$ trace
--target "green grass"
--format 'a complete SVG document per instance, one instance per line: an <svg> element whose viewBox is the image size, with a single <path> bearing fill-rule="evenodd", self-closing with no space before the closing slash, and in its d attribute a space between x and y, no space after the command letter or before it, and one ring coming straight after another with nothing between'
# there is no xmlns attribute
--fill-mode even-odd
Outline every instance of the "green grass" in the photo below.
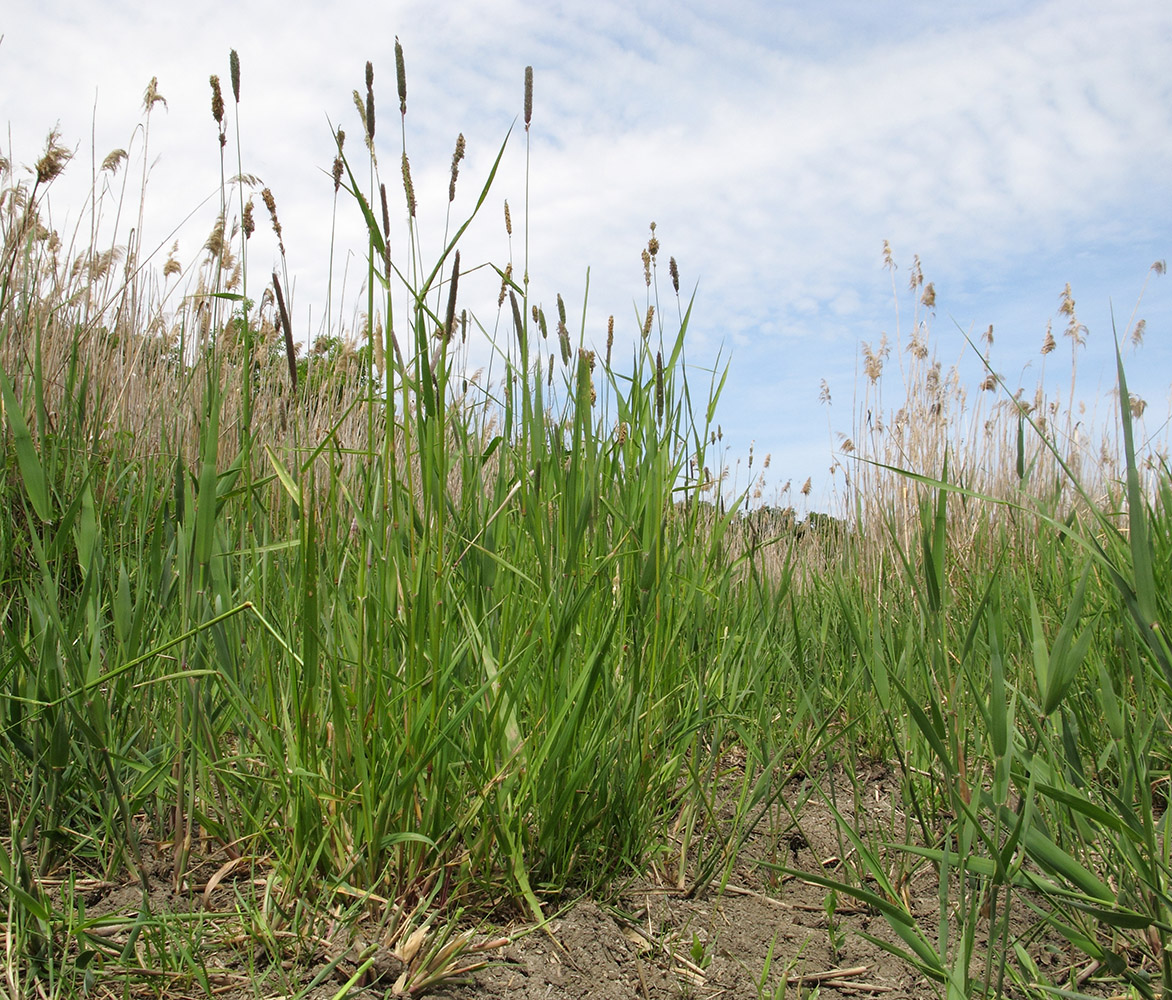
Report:
<svg viewBox="0 0 1172 1000"><path fill-rule="evenodd" d="M659 863L688 891L725 879L752 831L790 827L780 789L797 768L816 774L829 804L862 794L859 761L888 761L900 778L904 819L879 828L841 826L845 875L826 880L828 913L845 894L871 904L899 934L902 954L950 996L1079 993L1082 980L1047 982L1010 924L1021 913L1095 963L1097 976L1144 997L1172 990L1167 731L1172 662L1167 637L1172 490L1167 467L1135 447L1131 406L1119 410L1120 476L1073 466L1055 411L1008 401L991 445L947 410L926 349L908 383L907 408L934 432L918 442L855 433L854 500L845 522L762 518L746 495L719 503L712 431L722 379L686 365L689 302L668 325L651 281L648 320L619 350L583 343L584 318L536 309L521 262L504 264L497 320L459 308L460 238L498 184L499 153L467 219L446 221L441 256L425 262L415 217L393 235L377 164L338 142L337 192L368 224L367 327L355 341L338 331L307 359L287 355L279 305L248 298L248 228L226 238L253 209L245 186L224 184L224 217L183 305L169 310L139 278L111 288L95 253L74 269L37 230L39 200L63 165L53 140L30 189L6 167L0 302L1 457L0 876L7 892L1 992L70 996L98 982L137 977L158 990L210 990L234 974L215 963L247 954L254 988L296 991L281 964L329 956L359 985L388 953L399 963L399 986L417 991L483 959L477 925L547 918L569 900ZM132 880L142 891L131 916L87 918L84 892L99 879ZM939 873L940 922L921 927L901 891L925 865ZM233 906L188 913L156 903L161 879L187 898L233 886ZM495 328L493 380L469 378L462 339Z"/></svg>

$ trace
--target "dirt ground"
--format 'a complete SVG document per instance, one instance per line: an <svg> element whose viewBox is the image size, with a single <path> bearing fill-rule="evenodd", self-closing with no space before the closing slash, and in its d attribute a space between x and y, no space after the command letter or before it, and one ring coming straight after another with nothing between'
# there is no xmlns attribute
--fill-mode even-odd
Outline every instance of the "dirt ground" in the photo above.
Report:
<svg viewBox="0 0 1172 1000"><path fill-rule="evenodd" d="M569 900L543 930L526 923L475 928L473 942L497 945L465 958L487 962L483 967L428 987L415 995L461 1000L484 997L553 1000L755 997L862 996L917 998L941 996L943 990L871 940L900 943L882 915L840 894L829 907L827 890L801 876L813 873L853 882L841 855L846 850L828 809L810 790L809 777L797 776L781 793L800 823L790 826L789 812L779 804L773 823L763 823L745 842L730 871L721 871L702 888L677 879L678 860L668 855L637 880L615 887L613 898ZM219 939L203 959L217 970L208 980L213 992L230 1000L271 996L368 1000L396 995L404 963L386 948L364 972L360 967L362 941L333 939L324 931L309 943L285 949L283 965L266 956L253 934ZM227 915L240 888L228 873L192 886L199 891L174 895L164 885L164 865L160 864L158 889L152 895L152 910ZM893 816L898 823L898 784L886 769L876 768L860 797L837 805L856 826L890 829ZM902 890L921 926L933 934L938 923L939 891L930 864L913 869ZM122 885L89 894L86 916L133 914L142 900L139 887ZM1074 958L1060 947L1030 940L1029 952L1049 978L1064 978ZM139 995L141 984L118 987L108 968L90 996ZM148 991L157 996L207 995L194 981ZM761 861L779 863L798 872L784 875ZM985 942L978 937L976 951L983 956ZM251 951L238 950L245 939Z"/></svg>

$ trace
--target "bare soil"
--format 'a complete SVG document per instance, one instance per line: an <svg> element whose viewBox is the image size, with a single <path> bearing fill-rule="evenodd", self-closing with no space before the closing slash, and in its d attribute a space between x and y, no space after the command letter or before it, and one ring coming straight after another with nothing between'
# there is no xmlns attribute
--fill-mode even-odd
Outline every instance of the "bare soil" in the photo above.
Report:
<svg viewBox="0 0 1172 1000"><path fill-rule="evenodd" d="M486 961L485 966L432 985L414 995L460 1000L483 997L516 1000L555 1000L813 996L938 997L942 989L876 942L901 944L883 916L843 894L828 902L827 890L802 876L816 873L850 883L859 877L829 809L810 791L809 778L800 775L785 786L774 816L746 839L733 864L699 887L689 882L701 853L690 850L681 887L678 855L664 854L641 876L615 888L613 897L564 900L561 911L541 930L528 923L474 928L473 943L497 945L465 955L448 969ZM395 995L404 967L401 950L381 949L367 969L362 970L363 928L321 925L295 944L274 939L268 948L257 930L205 934L211 991L230 1000L270 996L370 1000ZM212 857L186 893L171 892L168 866L161 859L152 874L151 911L176 916L203 913L211 930L238 923L237 893L252 894ZM902 831L897 783L885 768L876 768L859 794L836 804L854 827ZM90 996L203 996L206 990L195 981L129 974L118 984L115 962L100 975ZM900 891L922 927L934 933L939 921L939 888L931 865L908 866ZM137 884L96 884L87 892L86 918L136 914L143 892ZM1024 923L1013 930L1025 936L1033 959L1048 976L1060 978L1078 957L1032 936ZM104 930L116 944L126 936L128 922ZM890 874L900 862L894 853L884 860ZM977 938L978 960L983 961L986 942ZM773 864L795 870L782 874Z"/></svg>

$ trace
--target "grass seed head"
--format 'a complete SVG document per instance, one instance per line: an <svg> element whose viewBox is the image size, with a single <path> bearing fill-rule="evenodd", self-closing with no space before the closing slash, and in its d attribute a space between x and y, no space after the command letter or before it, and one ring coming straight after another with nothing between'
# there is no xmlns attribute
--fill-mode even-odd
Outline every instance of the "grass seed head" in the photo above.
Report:
<svg viewBox="0 0 1172 1000"><path fill-rule="evenodd" d="M656 224L653 220L650 224L650 229L651 233L647 248L651 258L654 260L659 250L659 243L658 239L655 235Z"/></svg>
<svg viewBox="0 0 1172 1000"><path fill-rule="evenodd" d="M449 190L449 202L454 201L459 164L465 155L465 138L462 132L458 136L453 156L451 166Z"/></svg>
<svg viewBox="0 0 1172 1000"><path fill-rule="evenodd" d="M240 100L240 65L238 53L235 49L231 49L229 58L230 68L230 78L234 101L238 104Z"/></svg>
<svg viewBox="0 0 1172 1000"><path fill-rule="evenodd" d="M221 139L223 145L223 131L222 127L223 123L225 106L222 95L220 81L218 75L212 74L209 79L212 92L211 109L214 121L221 127Z"/></svg>
<svg viewBox="0 0 1172 1000"><path fill-rule="evenodd" d="M529 131L532 115L533 81L533 69L531 65L526 67L524 77L524 121L526 132Z"/></svg>
<svg viewBox="0 0 1172 1000"><path fill-rule="evenodd" d="M504 203L504 216L507 236L512 237L512 224L509 206L507 198Z"/></svg>
<svg viewBox="0 0 1172 1000"><path fill-rule="evenodd" d="M270 215L273 230L278 238L278 244L281 255L285 257L285 249L283 243L283 237L282 228L278 216L274 197L270 188L266 187L262 191L262 199Z"/></svg>
<svg viewBox="0 0 1172 1000"><path fill-rule="evenodd" d="M650 287L651 283L651 255L648 249L644 248L641 253L646 287Z"/></svg>
<svg viewBox="0 0 1172 1000"><path fill-rule="evenodd" d="M395 44L396 76L397 82L397 90L400 102L401 115L405 115L406 111L407 88L406 84L405 65L402 47L396 35Z"/></svg>
<svg viewBox="0 0 1172 1000"><path fill-rule="evenodd" d="M373 90L373 67L371 62L367 60L366 67L366 99L365 103L366 111L366 122L368 137L373 140L375 132L375 106Z"/></svg>
<svg viewBox="0 0 1172 1000"><path fill-rule="evenodd" d="M675 293L679 295L679 283L680 283L678 267L676 260L674 256L669 258L669 271Z"/></svg>
<svg viewBox="0 0 1172 1000"><path fill-rule="evenodd" d="M564 322L559 321L557 329L563 364L568 367L572 356L572 352L571 343L567 328Z"/></svg>
<svg viewBox="0 0 1172 1000"><path fill-rule="evenodd" d="M609 368L611 364L611 357L614 338L614 316L610 314L608 321L606 347L606 367Z"/></svg>
<svg viewBox="0 0 1172 1000"><path fill-rule="evenodd" d="M251 196L244 207L241 225L246 239L250 239L255 229L253 202Z"/></svg>
<svg viewBox="0 0 1172 1000"><path fill-rule="evenodd" d="M511 262L507 264L502 278L501 287L498 299L498 308L502 307L506 296L508 292L511 281L513 266Z"/></svg>
<svg viewBox="0 0 1172 1000"><path fill-rule="evenodd" d="M648 338L651 331L655 309L654 305L649 305L647 311L642 330L642 335L644 339Z"/></svg>
<svg viewBox="0 0 1172 1000"><path fill-rule="evenodd" d="M416 215L416 200L411 176L409 160L405 151L402 155L402 174L409 216L414 219Z"/></svg>

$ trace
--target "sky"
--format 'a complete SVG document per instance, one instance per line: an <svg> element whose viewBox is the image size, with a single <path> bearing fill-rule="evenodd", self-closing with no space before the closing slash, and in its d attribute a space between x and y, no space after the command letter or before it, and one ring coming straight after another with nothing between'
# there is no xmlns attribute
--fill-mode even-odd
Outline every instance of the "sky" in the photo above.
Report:
<svg viewBox="0 0 1172 1000"><path fill-rule="evenodd" d="M365 240L353 201L334 204L332 126L346 129L350 157L362 160L353 91L363 89L366 60L375 70L376 150L392 204L392 252L404 244L405 205L398 168L404 130L416 190L421 250L432 261L443 243L451 157L458 132L467 138L452 219L470 214L502 142L506 148L489 196L465 237L461 266L522 260L527 220L531 298L553 316L561 292L575 336L584 322L586 346L602 347L611 314L628 352L648 302L640 254L656 222L660 315L668 338L679 326L666 258L678 261L684 304L694 295L686 352L698 387L728 368L716 415L732 484L747 486L747 451L771 455L766 493L812 478L811 506L826 509L840 490L838 433L850 434L862 343L908 342L915 300L906 286L916 255L936 293L935 310L922 311L946 366L963 357L966 339L994 326L993 364L1012 382L1032 386L1047 322L1061 332L1060 295L1069 282L1089 338L1079 357L1080 395L1102 397L1114 386L1113 315L1122 335L1153 264L1172 251L1172 5L1147 0L950 3L933 0L827 0L823 2L456 2L157 4L49 1L11 6L0 22L0 87L4 154L20 165L33 165L54 125L77 156L51 193L54 226L65 231L82 216L93 164L117 147L132 153L127 182L136 215L145 141L149 166L143 239L163 259L175 238L184 265L196 262L219 203L220 154L207 77L220 75L229 106L229 175L238 169L227 54L236 48L241 63L240 165L272 190L282 222L295 325L306 338L322 331L333 239L332 328L356 323ZM1172 373L1172 277L1151 277L1139 309L1149 334L1129 368L1130 387L1149 402L1147 431L1165 434ZM493 328L499 282L484 268L461 281L461 303ZM260 231L249 246L256 281L278 260L275 238ZM397 36L405 53L408 114L399 116L393 52ZM528 147L521 117L524 67L534 66L533 115ZM142 94L153 76L164 99L143 130ZM507 197L516 229L510 245L502 222ZM899 269L884 268L885 239ZM963 370L980 379L973 355ZM824 379L833 402L819 402Z"/></svg>

